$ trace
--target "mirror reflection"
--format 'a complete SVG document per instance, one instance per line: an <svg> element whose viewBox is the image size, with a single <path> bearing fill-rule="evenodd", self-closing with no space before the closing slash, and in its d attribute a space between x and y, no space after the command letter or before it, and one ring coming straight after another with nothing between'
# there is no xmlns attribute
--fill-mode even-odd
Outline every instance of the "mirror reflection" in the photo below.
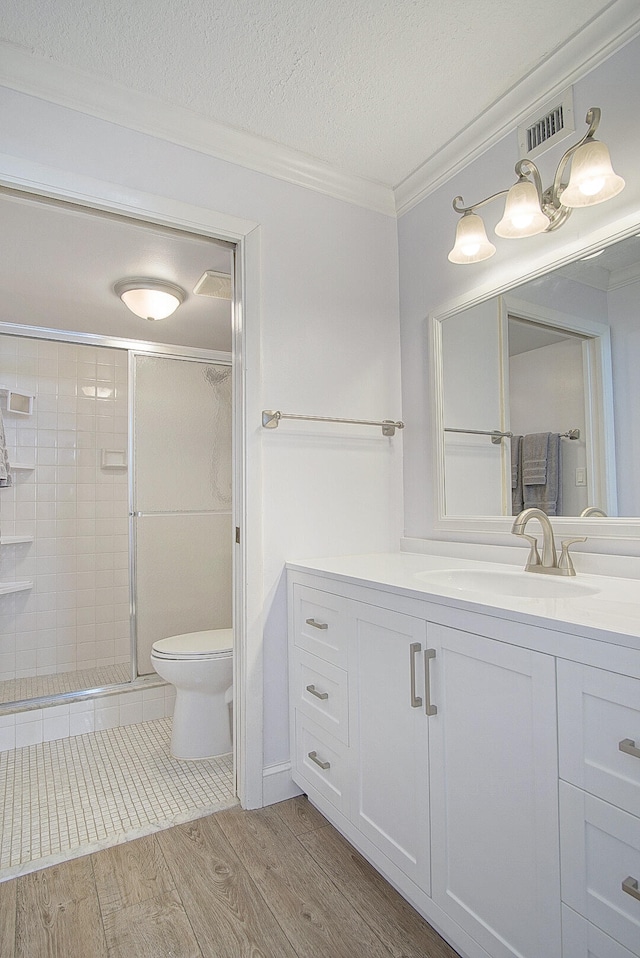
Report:
<svg viewBox="0 0 640 958"><path fill-rule="evenodd" d="M440 430L446 516L479 517L513 515L533 504L553 516L579 516L589 509L591 515L640 516L640 427L634 415L640 396L635 369L640 359L640 327L637 317L640 288L640 235L633 235L593 254L445 318L441 323Z"/></svg>

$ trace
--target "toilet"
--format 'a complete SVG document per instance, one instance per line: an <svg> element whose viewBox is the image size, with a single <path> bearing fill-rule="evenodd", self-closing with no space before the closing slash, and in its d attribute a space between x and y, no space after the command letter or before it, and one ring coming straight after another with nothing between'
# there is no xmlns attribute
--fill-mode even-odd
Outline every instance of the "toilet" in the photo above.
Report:
<svg viewBox="0 0 640 958"><path fill-rule="evenodd" d="M217 629L176 635L158 640L152 645L151 662L157 673L176 688L176 698L173 718L171 753L177 759L189 760L206 759L230 752L232 748L230 703L232 692L233 670L233 629Z"/></svg>

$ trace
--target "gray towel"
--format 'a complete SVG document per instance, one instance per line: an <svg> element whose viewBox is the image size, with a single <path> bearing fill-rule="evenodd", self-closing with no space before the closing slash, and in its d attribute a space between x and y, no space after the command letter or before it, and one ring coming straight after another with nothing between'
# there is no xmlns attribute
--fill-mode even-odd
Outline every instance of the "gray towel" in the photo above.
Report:
<svg viewBox="0 0 640 958"><path fill-rule="evenodd" d="M539 508L550 516L561 515L561 442L559 434L555 433L535 435L547 435L547 449L544 485L536 479L533 483L528 481L524 461L523 464L523 486L524 508L535 507ZM523 442L523 449L526 442L529 437L525 436ZM529 473L535 476L539 473L533 471Z"/></svg>
<svg viewBox="0 0 640 958"><path fill-rule="evenodd" d="M513 436L511 439L511 459L512 515L518 515L524 509L523 495L522 472L522 448L523 436Z"/></svg>
<svg viewBox="0 0 640 958"><path fill-rule="evenodd" d="M527 485L545 485L547 481L547 464L549 452L549 441L550 433L537 433L524 436L523 442L522 457L523 483Z"/></svg>
<svg viewBox="0 0 640 958"><path fill-rule="evenodd" d="M12 478L10 472L10 467L5 435L4 424L1 409L0 412L0 487L7 487L12 485Z"/></svg>

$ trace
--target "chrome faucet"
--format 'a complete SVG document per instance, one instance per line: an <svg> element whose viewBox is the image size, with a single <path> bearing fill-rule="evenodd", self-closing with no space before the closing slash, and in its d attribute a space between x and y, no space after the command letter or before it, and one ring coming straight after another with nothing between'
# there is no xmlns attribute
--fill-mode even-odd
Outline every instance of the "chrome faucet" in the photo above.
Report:
<svg viewBox="0 0 640 958"><path fill-rule="evenodd" d="M598 507L592 506L586 508L581 512L580 517L593 517L597 516L602 517L607 517L607 513Z"/></svg>
<svg viewBox="0 0 640 958"><path fill-rule="evenodd" d="M531 547L525 571L537 573L571 576L576 574L568 549L573 542L580 541L586 541L586 537L576 537L562 541L562 550L558 561L552 525L548 516L540 508L532 507L524 510L516 517L511 530L513 534L524 538L529 542ZM530 519L537 519L542 527L543 535L543 550L541 559L538 551L537 540L534 536L525 534L525 529Z"/></svg>

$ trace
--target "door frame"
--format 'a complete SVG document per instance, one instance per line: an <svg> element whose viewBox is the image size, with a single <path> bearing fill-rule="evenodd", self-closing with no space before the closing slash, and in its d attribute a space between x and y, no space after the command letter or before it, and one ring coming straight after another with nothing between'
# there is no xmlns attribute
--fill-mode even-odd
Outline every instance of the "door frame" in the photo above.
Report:
<svg viewBox="0 0 640 958"><path fill-rule="evenodd" d="M234 550L233 569L234 592L233 601L234 628L238 640L234 644L234 736L236 759L237 793L243 808L262 807L263 757L263 612L261 504L262 494L262 464L260 436L250 424L259 422L261 391L260 357L259 274L260 228L258 223L173 199L90 178L4 154L0 156L0 187L29 195L70 202L82 206L233 243L235 247L235 268L232 318L232 364L234 381L233 450L234 490L233 525L240 529L240 541Z"/></svg>

